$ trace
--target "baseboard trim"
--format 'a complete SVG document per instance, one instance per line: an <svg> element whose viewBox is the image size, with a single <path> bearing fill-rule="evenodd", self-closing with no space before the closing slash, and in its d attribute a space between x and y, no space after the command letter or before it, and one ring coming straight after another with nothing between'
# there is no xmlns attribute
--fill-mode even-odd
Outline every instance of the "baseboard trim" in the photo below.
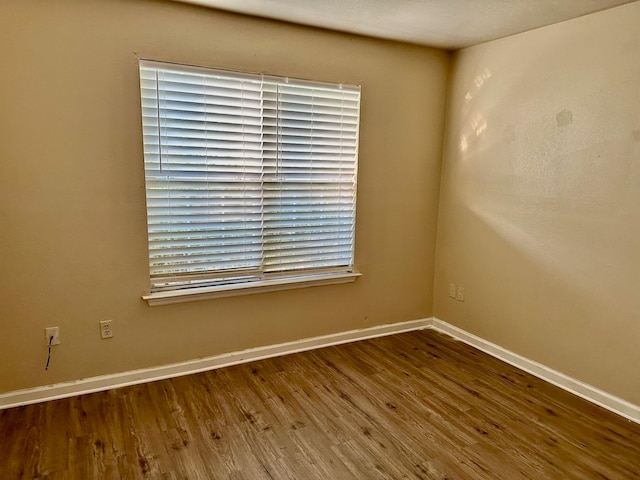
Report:
<svg viewBox="0 0 640 480"><path fill-rule="evenodd" d="M446 334L471 346L567 391L617 414L629 420L640 424L640 406L634 404L564 374L542 364L526 358L439 319L434 317L431 328Z"/></svg>
<svg viewBox="0 0 640 480"><path fill-rule="evenodd" d="M238 364L315 349L411 331L429 328L434 324L432 317L418 320L375 326L368 328L309 338L296 341L250 349L173 364L89 378L68 382L7 392L0 394L0 410L100 391L191 374Z"/></svg>
<svg viewBox="0 0 640 480"><path fill-rule="evenodd" d="M186 375L229 366L331 346L412 331L433 328L550 383L632 421L640 424L640 407L537 362L524 357L437 318L426 318L411 321L375 326L368 328L315 337L279 344L260 347L173 364L101 376L44 386L7 392L0 394L0 410L79 395Z"/></svg>

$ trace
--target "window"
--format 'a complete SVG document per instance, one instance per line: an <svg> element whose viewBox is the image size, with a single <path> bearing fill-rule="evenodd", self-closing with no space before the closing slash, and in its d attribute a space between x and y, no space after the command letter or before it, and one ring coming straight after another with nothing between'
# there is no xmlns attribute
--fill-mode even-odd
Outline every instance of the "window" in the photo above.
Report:
<svg viewBox="0 0 640 480"><path fill-rule="evenodd" d="M325 279L352 281L354 276L354 240L360 87L330 84L256 74L241 73L140 60L140 70L151 293L147 300L208 292L213 292L321 282Z"/></svg>

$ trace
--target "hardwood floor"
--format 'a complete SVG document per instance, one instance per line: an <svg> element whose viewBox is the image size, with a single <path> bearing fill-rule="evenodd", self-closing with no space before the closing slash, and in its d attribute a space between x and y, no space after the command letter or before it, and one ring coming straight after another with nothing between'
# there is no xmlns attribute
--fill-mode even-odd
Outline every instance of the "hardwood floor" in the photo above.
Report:
<svg viewBox="0 0 640 480"><path fill-rule="evenodd" d="M0 478L83 479L305 479L640 479L640 426L617 416L435 331L425 330L333 347L163 381L0 411Z"/></svg>

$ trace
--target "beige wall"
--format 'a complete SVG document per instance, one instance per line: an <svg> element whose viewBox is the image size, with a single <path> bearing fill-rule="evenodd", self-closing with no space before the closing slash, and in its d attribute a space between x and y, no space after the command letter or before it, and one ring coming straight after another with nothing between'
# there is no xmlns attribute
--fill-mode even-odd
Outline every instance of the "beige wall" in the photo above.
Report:
<svg viewBox="0 0 640 480"><path fill-rule="evenodd" d="M253 19L164 1L8 0L0 4L0 250L0 392L158 365L253 347L371 326L431 316L435 233L448 55L441 51ZM139 57L363 85L356 251L356 265L364 275L354 284L320 287L150 308L139 297L148 287L144 185L137 64ZM63 345L54 348L51 369L45 373L44 327L59 325ZM98 321L113 319L114 339L99 339Z"/></svg>
<svg viewBox="0 0 640 480"><path fill-rule="evenodd" d="M640 331L640 93L640 4L634 4L461 51L455 57L449 98L434 286L434 252L448 55L435 50L265 21L162 1L92 0L36 1L6 0L0 6L0 284L0 392L181 361L221 353L380 324L435 316L635 403L640 403L638 374ZM147 289L146 232L137 64L140 57L363 85L356 262L364 276L355 283L149 308L139 297ZM51 369L45 373L44 327L60 325L62 345L54 349ZM113 319L115 338L99 340L98 320ZM448 298L449 282L466 287L465 303Z"/></svg>
<svg viewBox="0 0 640 480"><path fill-rule="evenodd" d="M436 316L500 345L640 405L640 109L640 2L461 51L455 55L449 99L437 243L434 307ZM448 283L464 285L467 299L463 304L448 297Z"/></svg>

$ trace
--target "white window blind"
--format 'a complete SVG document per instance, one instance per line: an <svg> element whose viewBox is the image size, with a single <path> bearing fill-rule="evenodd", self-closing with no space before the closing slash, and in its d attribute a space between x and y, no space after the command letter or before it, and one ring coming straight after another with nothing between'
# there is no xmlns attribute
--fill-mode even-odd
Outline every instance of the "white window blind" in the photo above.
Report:
<svg viewBox="0 0 640 480"><path fill-rule="evenodd" d="M326 272L352 272L354 265L354 239L360 88L348 85L338 85L140 60L140 70L150 269L152 291L258 280Z"/></svg>

